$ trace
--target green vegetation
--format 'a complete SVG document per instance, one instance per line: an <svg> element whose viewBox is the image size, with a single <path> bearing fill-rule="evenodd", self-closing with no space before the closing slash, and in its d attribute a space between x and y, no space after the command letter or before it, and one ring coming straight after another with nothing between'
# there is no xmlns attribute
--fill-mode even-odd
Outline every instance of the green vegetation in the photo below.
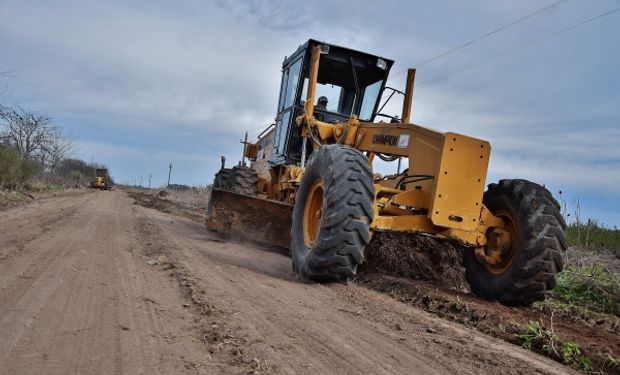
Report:
<svg viewBox="0 0 620 375"><path fill-rule="evenodd" d="M79 159L71 158L75 151L72 137L64 132L60 127L54 125L50 115L30 112L18 106L14 107L8 107L0 104L0 204L4 202L18 202L32 197L31 193L49 193L69 187L87 186L94 175L95 169L103 167L95 163L87 163Z"/></svg>
<svg viewBox="0 0 620 375"><path fill-rule="evenodd" d="M616 228L608 228L594 220L589 220L587 224L578 224L574 223L568 226L566 233L567 239L570 246L579 246L585 249L600 252L605 252L620 253L620 229Z"/></svg>
<svg viewBox="0 0 620 375"><path fill-rule="evenodd" d="M559 349L559 354L564 364L587 371L592 369L591 361L588 357L584 356L582 350L578 344L574 343L563 343Z"/></svg>
<svg viewBox="0 0 620 375"><path fill-rule="evenodd" d="M21 202L29 200L29 197L23 193L18 191L12 190L8 190L0 189L0 204L5 203L14 203Z"/></svg>
<svg viewBox="0 0 620 375"><path fill-rule="evenodd" d="M555 309L559 307L563 312L575 311L585 315L593 315L590 313L611 314L620 318L620 230L616 227L611 228L593 219L583 220L579 198L574 198L572 211L568 210L565 198L560 191L558 198L564 218L569 224L565 232L569 246L564 259L565 266L564 271L558 274L556 287L551 296L551 300L544 303L547 307Z"/></svg>
<svg viewBox="0 0 620 375"><path fill-rule="evenodd" d="M556 287L553 291L552 298L561 303L583 310L599 313L610 314L620 317L620 230L607 228L589 219L586 225L574 223L569 226L566 232L570 247L565 255L565 266L564 271L558 274Z"/></svg>
<svg viewBox="0 0 620 375"><path fill-rule="evenodd" d="M614 369L618 368L619 364L619 360L616 358L611 354L607 354L607 357L605 361L604 365L610 368L610 369Z"/></svg>
<svg viewBox="0 0 620 375"><path fill-rule="evenodd" d="M35 163L29 162L22 159L16 151L4 145L0 145L0 188L13 189L26 181L37 171L37 167Z"/></svg>
<svg viewBox="0 0 620 375"><path fill-rule="evenodd" d="M90 164L78 159L66 159L59 162L54 171L45 171L45 166L37 162L20 157L18 152L13 148L7 145L0 145L0 204L26 201L32 198L32 193L51 193L71 187L79 187L88 186L97 164Z"/></svg>
<svg viewBox="0 0 620 375"><path fill-rule="evenodd" d="M582 349L577 343L567 342L563 343L559 342L553 330L544 328L538 321L530 321L528 325L524 327L526 332L515 335L520 342L523 348L537 352L572 367L587 371L592 369L591 359L584 355Z"/></svg>
<svg viewBox="0 0 620 375"><path fill-rule="evenodd" d="M620 285L614 274L598 264L586 265L571 265L569 264L564 271L559 274L557 280L557 285L554 291L554 296L561 301L578 306L583 306L592 311L620 316Z"/></svg>
<svg viewBox="0 0 620 375"><path fill-rule="evenodd" d="M541 353L547 355L552 354L552 348L554 335L552 331L544 329L538 321L530 321L526 327L526 331L524 333L515 335L520 341L523 348Z"/></svg>

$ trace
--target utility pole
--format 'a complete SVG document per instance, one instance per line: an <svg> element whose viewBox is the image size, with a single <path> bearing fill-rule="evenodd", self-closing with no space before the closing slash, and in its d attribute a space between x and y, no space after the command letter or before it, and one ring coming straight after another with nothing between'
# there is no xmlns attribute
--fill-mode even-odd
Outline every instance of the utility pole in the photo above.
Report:
<svg viewBox="0 0 620 375"><path fill-rule="evenodd" d="M172 162L170 162L169 167L169 171L168 182L167 187L169 187L170 183L171 174L172 168Z"/></svg>
<svg viewBox="0 0 620 375"><path fill-rule="evenodd" d="M149 178L148 187L150 190L151 186L151 182L152 174L149 174Z"/></svg>

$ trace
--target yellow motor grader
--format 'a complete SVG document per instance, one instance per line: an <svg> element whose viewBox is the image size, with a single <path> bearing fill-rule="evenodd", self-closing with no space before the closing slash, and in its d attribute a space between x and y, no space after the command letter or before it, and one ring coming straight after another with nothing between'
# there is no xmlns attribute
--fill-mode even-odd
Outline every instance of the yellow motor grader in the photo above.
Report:
<svg viewBox="0 0 620 375"><path fill-rule="evenodd" d="M93 188L105 190L109 190L111 188L109 182L108 170L105 168L96 168L95 171L93 180L91 180L91 187Z"/></svg>
<svg viewBox="0 0 620 375"><path fill-rule="evenodd" d="M294 271L306 278L320 282L345 281L353 277L364 258L364 249L377 231L403 232L456 241L463 245L466 277L474 294L513 305L525 305L544 298L546 292L555 286L555 274L562 269L562 253L566 248L565 225L557 202L543 186L521 179L502 180L485 186L491 146L487 141L451 132L440 132L410 122L415 70L408 70L405 91L400 91L386 86L393 60L310 39L283 61L280 93L275 124L253 144L245 143L243 163L229 169L224 167L216 175L207 216L207 227L211 230L290 248ZM379 113L382 97L387 92L403 94L403 106L400 119ZM407 161L408 168L391 175L373 174L373 163L377 158L390 162ZM384 116L388 121L375 122L375 118ZM251 165L246 167L245 158L249 158Z"/></svg>

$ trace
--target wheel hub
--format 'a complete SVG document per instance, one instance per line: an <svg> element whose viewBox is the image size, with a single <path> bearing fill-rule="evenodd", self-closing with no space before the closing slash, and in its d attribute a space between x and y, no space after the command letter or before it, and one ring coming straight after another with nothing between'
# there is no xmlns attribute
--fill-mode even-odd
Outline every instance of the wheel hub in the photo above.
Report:
<svg viewBox="0 0 620 375"><path fill-rule="evenodd" d="M314 182L310 189L304 208L303 223L304 241L306 246L311 249L319 231L322 216L323 200L323 182L319 179Z"/></svg>
<svg viewBox="0 0 620 375"><path fill-rule="evenodd" d="M483 252L478 253L478 258L489 272L495 274L500 274L506 271L511 265L516 254L516 228L514 222L508 213L504 212L496 212L495 216L501 218L504 223L504 228L493 227L489 229L486 234L487 240Z"/></svg>

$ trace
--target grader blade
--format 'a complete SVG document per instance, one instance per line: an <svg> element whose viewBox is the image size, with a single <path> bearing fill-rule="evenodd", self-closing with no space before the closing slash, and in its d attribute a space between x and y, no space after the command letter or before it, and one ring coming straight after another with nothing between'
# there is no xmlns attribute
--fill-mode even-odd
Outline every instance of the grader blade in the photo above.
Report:
<svg viewBox="0 0 620 375"><path fill-rule="evenodd" d="M206 228L225 238L236 239L288 250L290 246L290 232L293 207L292 205L270 200L262 199L213 188L207 211Z"/></svg>

